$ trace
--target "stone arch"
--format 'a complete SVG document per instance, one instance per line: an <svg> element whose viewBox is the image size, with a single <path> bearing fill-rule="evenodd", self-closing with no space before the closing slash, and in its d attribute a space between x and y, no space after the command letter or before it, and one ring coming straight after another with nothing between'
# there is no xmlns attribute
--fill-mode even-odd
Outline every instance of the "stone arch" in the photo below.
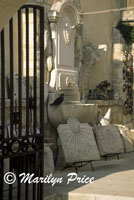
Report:
<svg viewBox="0 0 134 200"><path fill-rule="evenodd" d="M80 24L81 22L81 20L78 9L74 3L70 1L66 1L62 2L58 2L54 4L53 5L51 8L52 11L57 11L55 12L59 13L59 22L60 20L63 15L63 13L67 13L70 14L72 19L74 19L74 24L77 25L75 24Z"/></svg>

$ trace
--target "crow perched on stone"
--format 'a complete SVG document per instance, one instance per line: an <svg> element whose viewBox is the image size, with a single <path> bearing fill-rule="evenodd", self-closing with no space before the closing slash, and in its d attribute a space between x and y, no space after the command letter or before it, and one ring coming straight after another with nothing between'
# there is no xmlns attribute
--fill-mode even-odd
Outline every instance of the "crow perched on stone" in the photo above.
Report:
<svg viewBox="0 0 134 200"><path fill-rule="evenodd" d="M54 102L49 105L53 106L56 105L60 105L64 100L64 94L61 94L58 98L54 100Z"/></svg>

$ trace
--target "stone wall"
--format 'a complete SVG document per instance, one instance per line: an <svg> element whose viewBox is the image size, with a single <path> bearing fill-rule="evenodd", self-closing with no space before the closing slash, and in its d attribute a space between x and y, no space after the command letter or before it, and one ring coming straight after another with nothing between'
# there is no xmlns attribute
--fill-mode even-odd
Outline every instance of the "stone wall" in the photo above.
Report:
<svg viewBox="0 0 134 200"><path fill-rule="evenodd" d="M0 0L0 19L3 19L1 20L0 21L0 30L2 30L8 21L14 14L19 8L27 2L29 1L27 0L11 0L13 1L6 0L2 1L4 0Z"/></svg>
<svg viewBox="0 0 134 200"><path fill-rule="evenodd" d="M99 84L102 81L107 80L111 82L112 81L111 66L112 45L112 37L111 39L112 27L116 24L117 24L120 19L120 12L109 12L111 13L100 14L84 15L83 28L83 44L86 45L90 43L93 46L97 49L102 47L100 45L105 44L107 48L101 55L98 59L96 63L91 67L91 65L89 66L90 70L88 77L88 85L89 89L94 89L98 83ZM89 1L81 1L82 10L85 12L89 12L105 10L115 8L120 8L120 2L122 1L110 0L91 0ZM91 63L91 61L87 60L87 62Z"/></svg>
<svg viewBox="0 0 134 200"><path fill-rule="evenodd" d="M112 28L117 25L121 15L120 12L109 12L111 13L99 14L87 15L83 15L83 26L81 26L76 30L75 53L75 68L79 73L79 84L81 95L81 97L89 95L88 94L89 89L93 89L102 81L107 80L112 83L112 70L111 66L112 48ZM123 7L125 1L107 0L91 0L87 1L79 0L72 0L77 7L79 12L81 13L97 11L110 9ZM48 43L47 48L49 52L46 55L48 59L48 63L50 63L52 54L51 47L51 36L49 28L49 24L46 24L47 34L49 39L47 43ZM47 6L46 12L51 8L54 3L63 1L63 0L57 1L59 0L53 0L49 1L47 0L43 0ZM49 83L50 73L51 70L47 69L47 80Z"/></svg>
<svg viewBox="0 0 134 200"><path fill-rule="evenodd" d="M119 100L104 100L106 101L100 100L91 100L88 102L92 104L96 104L98 105L98 109L100 109L100 116L99 114L98 119L103 117L107 112L110 107L111 109L111 114L110 123L113 124L122 124L126 125L129 129L133 128L133 124L132 122L133 120L132 115L124 115L123 108L123 101Z"/></svg>

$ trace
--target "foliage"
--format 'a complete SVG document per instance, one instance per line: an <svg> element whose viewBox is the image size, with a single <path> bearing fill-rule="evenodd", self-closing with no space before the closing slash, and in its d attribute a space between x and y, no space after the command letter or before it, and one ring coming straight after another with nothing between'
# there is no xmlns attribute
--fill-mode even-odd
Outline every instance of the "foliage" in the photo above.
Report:
<svg viewBox="0 0 134 200"><path fill-rule="evenodd" d="M119 30L122 35L124 39L127 44L132 44L134 41L134 25L133 27L130 23L126 22L119 22L116 28Z"/></svg>

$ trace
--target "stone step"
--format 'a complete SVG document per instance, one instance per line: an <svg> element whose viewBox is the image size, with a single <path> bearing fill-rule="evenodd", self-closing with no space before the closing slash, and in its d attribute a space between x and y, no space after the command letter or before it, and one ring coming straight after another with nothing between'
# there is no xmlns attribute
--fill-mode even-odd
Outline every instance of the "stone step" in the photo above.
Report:
<svg viewBox="0 0 134 200"><path fill-rule="evenodd" d="M115 196L109 195L94 194L90 194L76 193L70 193L66 194L54 194L47 197L44 197L44 200L134 200L134 197Z"/></svg>

